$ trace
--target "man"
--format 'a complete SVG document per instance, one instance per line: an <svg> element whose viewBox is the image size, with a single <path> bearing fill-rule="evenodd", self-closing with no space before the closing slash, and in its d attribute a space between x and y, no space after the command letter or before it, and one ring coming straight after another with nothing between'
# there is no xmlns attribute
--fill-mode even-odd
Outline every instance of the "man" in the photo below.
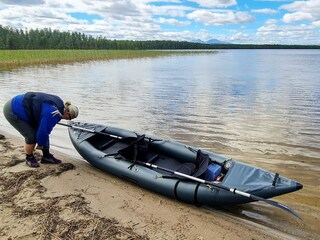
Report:
<svg viewBox="0 0 320 240"><path fill-rule="evenodd" d="M61 161L53 156L49 151L49 136L54 126L62 119L70 120L76 118L79 112L77 107L73 105L68 101L64 103L58 96L40 92L26 92L28 93L18 95L14 97L5 104L3 109L4 115L9 122L25 139L25 144L24 148L26 155L26 164L31 167L39 167L40 165L33 155L34 149L42 149L43 155L40 162L44 164L46 163L57 164L61 163Z"/></svg>

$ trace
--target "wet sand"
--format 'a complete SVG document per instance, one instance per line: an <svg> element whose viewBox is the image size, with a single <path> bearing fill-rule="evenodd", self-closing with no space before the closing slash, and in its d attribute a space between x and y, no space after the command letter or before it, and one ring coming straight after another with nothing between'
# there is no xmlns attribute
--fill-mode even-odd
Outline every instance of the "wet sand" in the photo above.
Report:
<svg viewBox="0 0 320 240"><path fill-rule="evenodd" d="M256 165L278 172L290 178L294 178L303 184L304 188L297 192L278 197L274 199L296 210L303 217L303 222L283 211L261 203L254 203L237 206L218 208L201 208L173 200L151 192L94 168L84 161L56 152L55 155L63 159L63 165L42 165L37 169L32 169L25 165L22 143L22 139L0 131L0 239L173 239L293 239L320 239L320 206L319 161L307 159L298 162L299 157L277 156L245 156L249 158L257 159ZM229 151L228 155L240 160L245 155L237 151Z"/></svg>

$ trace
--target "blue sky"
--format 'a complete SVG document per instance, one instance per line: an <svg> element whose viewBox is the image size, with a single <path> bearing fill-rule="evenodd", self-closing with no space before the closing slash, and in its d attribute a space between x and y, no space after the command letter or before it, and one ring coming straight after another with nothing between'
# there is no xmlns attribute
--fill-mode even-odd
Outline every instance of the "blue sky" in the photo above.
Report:
<svg viewBox="0 0 320 240"><path fill-rule="evenodd" d="M233 43L266 44L313 44L320 45L320 0L293 1L289 0L254 0L250 1L238 0L165 0L161 1L151 0L0 0L0 25L22 29L49 28L64 31L75 31L96 36L100 35L110 39L149 40L180 40L187 41L216 39Z"/></svg>

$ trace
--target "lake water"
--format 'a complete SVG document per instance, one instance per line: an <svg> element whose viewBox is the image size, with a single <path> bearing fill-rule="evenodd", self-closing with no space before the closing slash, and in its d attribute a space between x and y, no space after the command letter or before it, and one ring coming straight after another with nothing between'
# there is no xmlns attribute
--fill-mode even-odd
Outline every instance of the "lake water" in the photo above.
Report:
<svg viewBox="0 0 320 240"><path fill-rule="evenodd" d="M79 121L98 123L120 127L180 141L185 144L199 147L239 159L295 179L304 184L303 190L285 197L289 204L303 214L304 222L297 223L295 219L282 211L275 212L274 208L265 206L260 208L258 203L231 208L227 211L246 219L253 220L264 226L268 226L305 239L318 239L319 233L317 222L319 214L320 136L320 50L226 50L216 53L124 60L102 61L61 65L52 65L22 68L16 70L0 72L0 109L14 95L29 91L43 91L59 95L65 100L70 100L80 108ZM54 149L80 158L69 139L66 127L56 126L51 135L51 145ZM19 135L0 114L0 130Z"/></svg>
<svg viewBox="0 0 320 240"><path fill-rule="evenodd" d="M14 95L28 91L43 91L59 95L63 100L70 100L80 108L80 114L77 120L112 125L160 136L228 155L228 152L252 153L320 158L320 50L226 50L213 54L198 54L182 56L106 61L20 68L16 70L0 72L0 106L1 110L6 101ZM57 126L50 135L53 148L73 155L77 155L68 138L66 127ZM6 121L1 113L0 118L0 129L19 135Z"/></svg>

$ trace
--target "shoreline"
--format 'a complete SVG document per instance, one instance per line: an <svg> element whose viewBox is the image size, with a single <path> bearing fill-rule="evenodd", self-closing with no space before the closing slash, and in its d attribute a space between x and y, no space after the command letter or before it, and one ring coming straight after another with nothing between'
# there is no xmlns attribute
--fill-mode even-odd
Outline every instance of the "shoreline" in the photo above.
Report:
<svg viewBox="0 0 320 240"><path fill-rule="evenodd" d="M68 50L49 49L45 50L0 50L0 70L8 70L17 68L21 67L54 64L79 63L83 62L94 61L103 61L123 59L146 58L159 57L175 55L197 54L208 53L215 53L218 51L200 50L153 50L78 50L72 49Z"/></svg>
<svg viewBox="0 0 320 240"><path fill-rule="evenodd" d="M319 207L316 202L319 198L314 199L314 206L310 203L300 203L302 199L311 200L310 194L311 188L305 185L306 190L282 196L276 199L300 212L305 221L300 221L281 211L260 203L247 204L214 209L200 208L164 197L144 189L96 169L86 162L70 156L63 155L57 151L53 152L64 161L62 165L42 165L37 169L31 169L24 164L23 139L0 131L0 135L4 136L0 141L0 172L1 204L0 211L3 219L0 223L0 238L6 239L22 237L25 239L44 238L61 239L68 237L72 239L89 237L100 239L110 238L115 239L237 239L316 239L320 237L320 230L316 228L319 221ZM296 175L293 168L289 175Z"/></svg>

